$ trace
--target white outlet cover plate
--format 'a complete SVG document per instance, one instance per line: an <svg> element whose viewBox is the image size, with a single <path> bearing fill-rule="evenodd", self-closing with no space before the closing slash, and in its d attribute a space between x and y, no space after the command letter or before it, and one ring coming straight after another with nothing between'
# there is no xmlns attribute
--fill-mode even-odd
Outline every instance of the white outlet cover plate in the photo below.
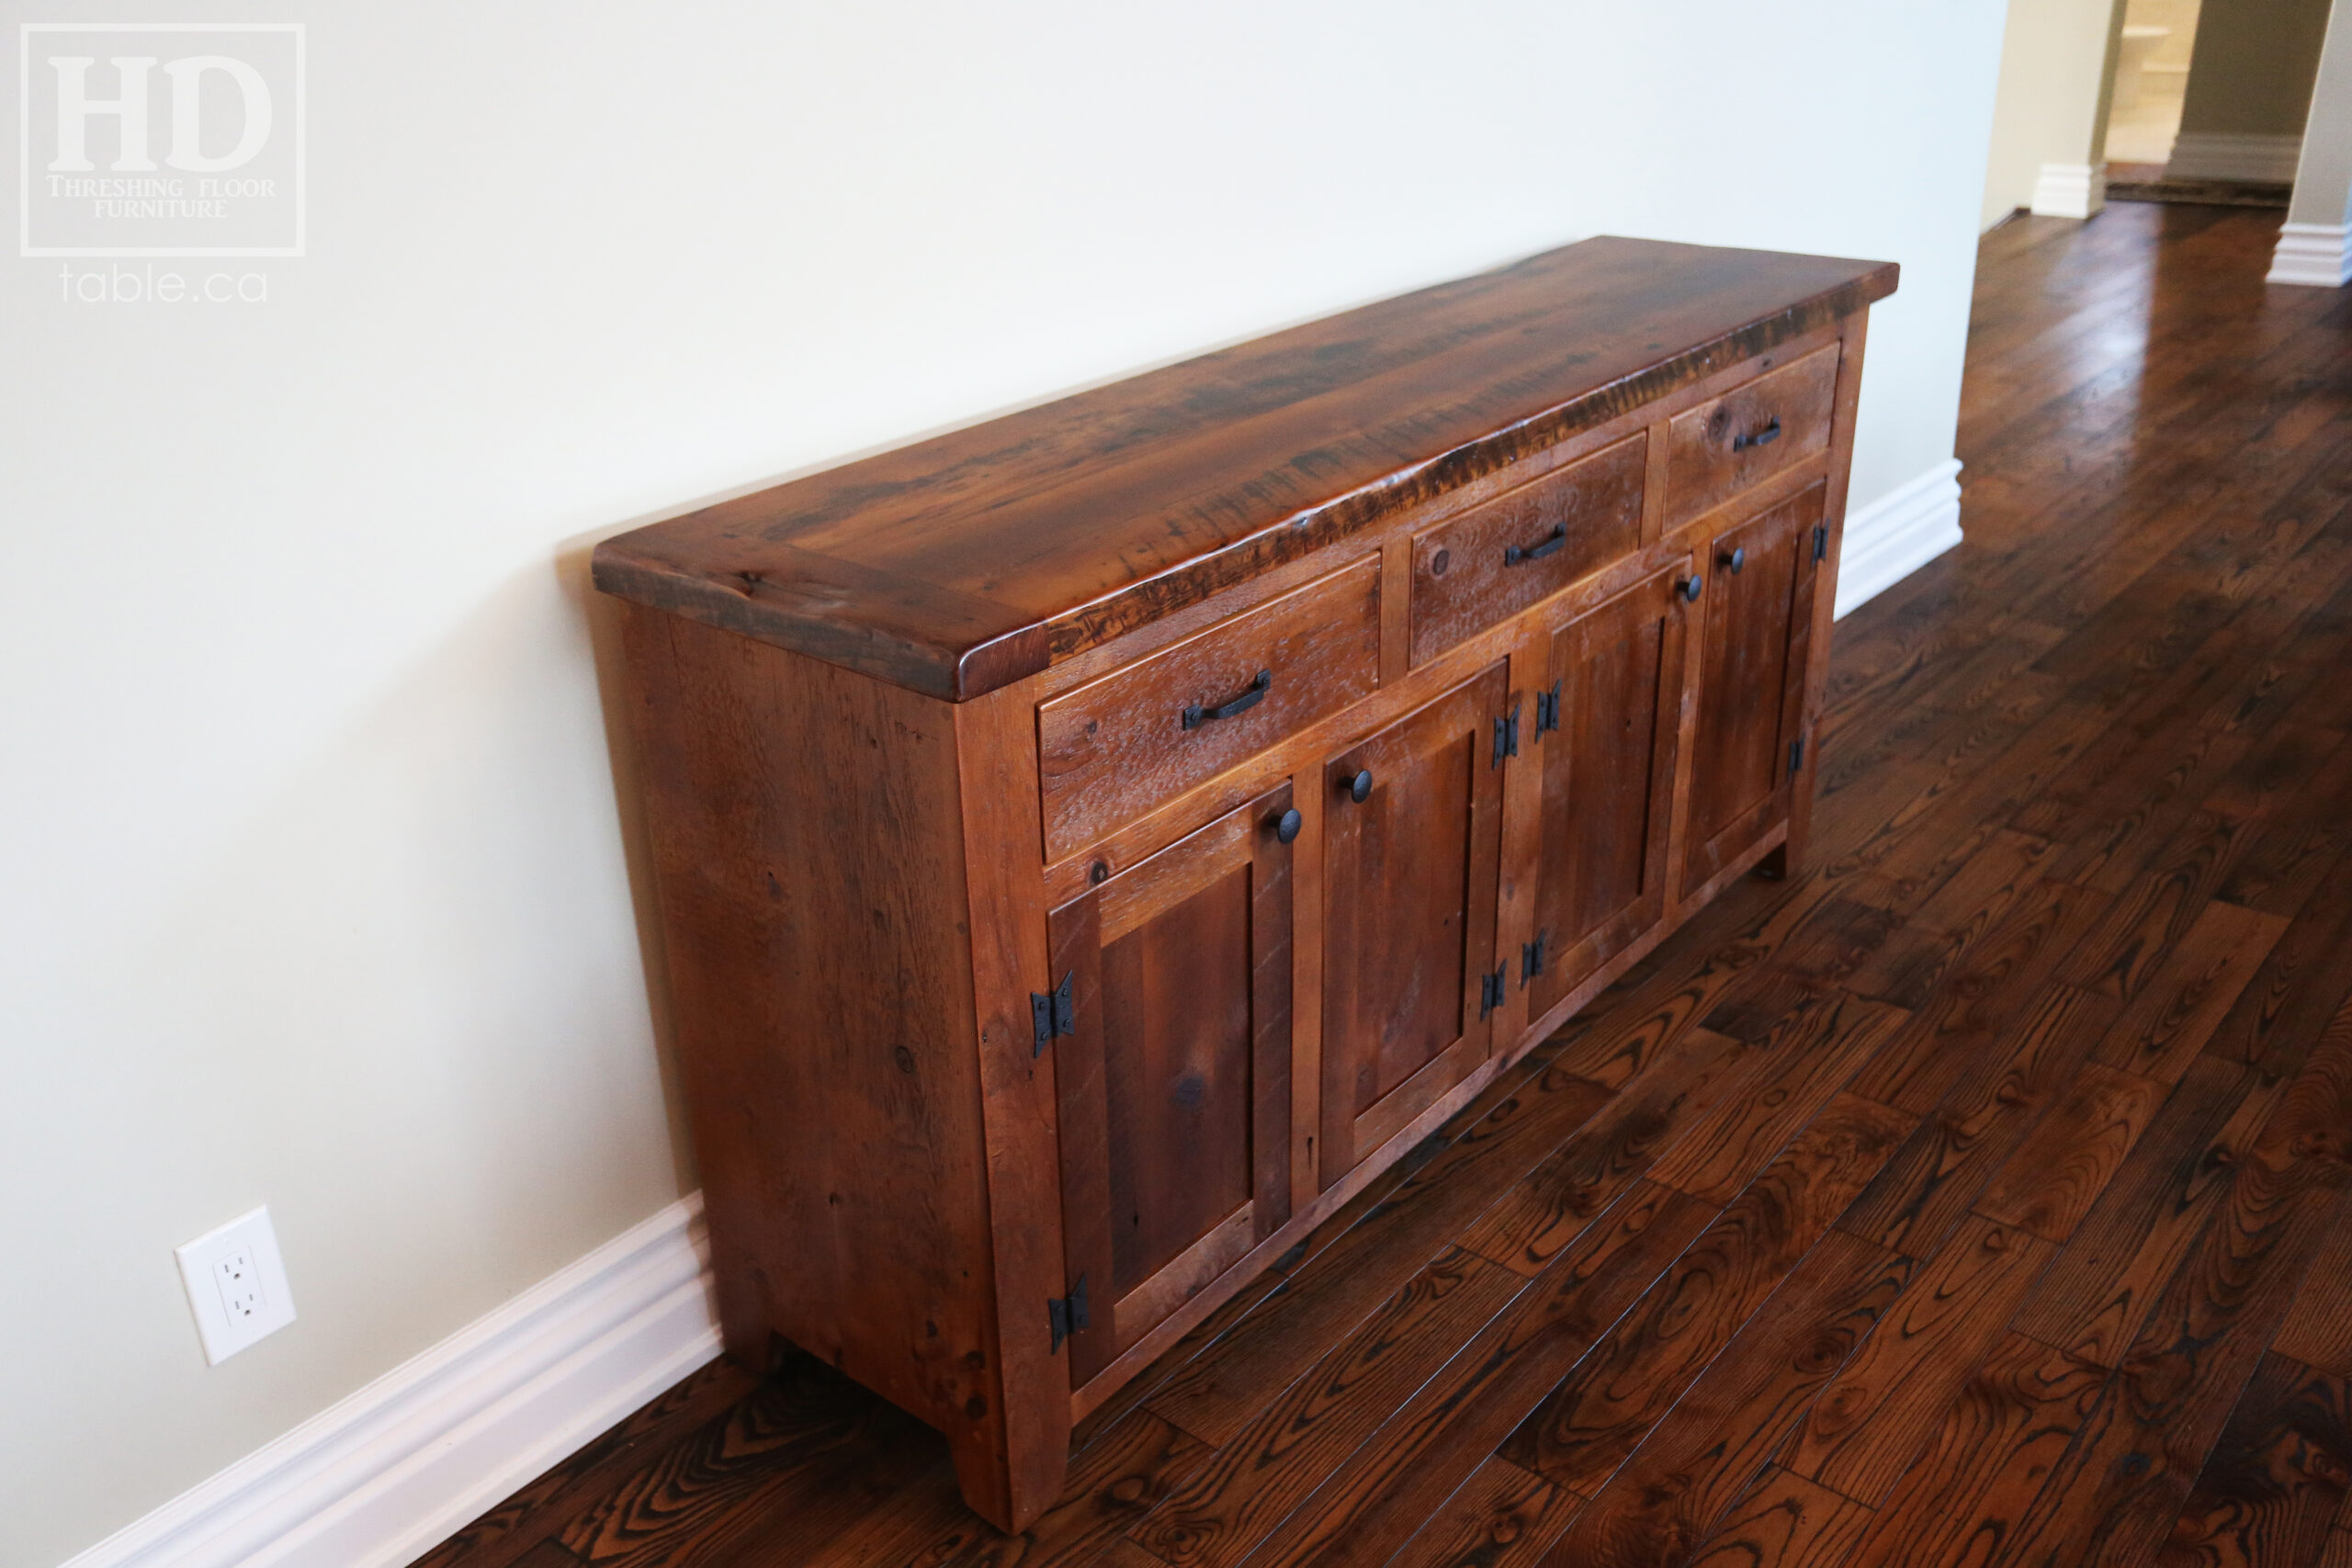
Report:
<svg viewBox="0 0 2352 1568"><path fill-rule="evenodd" d="M175 1249L183 1282L209 1364L215 1365L296 1319L290 1291L267 1209L265 1205ZM249 1250L257 1272L260 1299L249 1312L232 1316L217 1266L243 1249Z"/></svg>

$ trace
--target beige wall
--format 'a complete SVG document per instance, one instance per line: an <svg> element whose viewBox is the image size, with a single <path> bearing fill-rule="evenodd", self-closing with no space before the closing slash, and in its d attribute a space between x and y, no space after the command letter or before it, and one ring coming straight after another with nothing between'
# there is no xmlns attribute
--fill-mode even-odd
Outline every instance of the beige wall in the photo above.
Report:
<svg viewBox="0 0 2352 1568"><path fill-rule="evenodd" d="M2098 144L2112 73L2114 40L2122 22L2120 0L2012 0L2007 8L1992 134L1979 219L1980 228L1988 228L2030 202L2044 164L2090 165L2100 162Z"/></svg>
<svg viewBox="0 0 2352 1568"><path fill-rule="evenodd" d="M2200 0L2128 0L2126 21L2131 26L2160 26L2168 29L2168 35L2151 53L2148 63L2160 70L2169 67L2185 73L2191 59Z"/></svg>
<svg viewBox="0 0 2352 1568"><path fill-rule="evenodd" d="M2326 30L2300 160L2289 222L2310 225L2341 225L2352 223L2352 0L2336 4Z"/></svg>
<svg viewBox="0 0 2352 1568"><path fill-rule="evenodd" d="M2297 136L2302 132L2322 41L2327 24L2331 0L2204 0L2198 26L2181 124L2182 134Z"/></svg>
<svg viewBox="0 0 2352 1568"><path fill-rule="evenodd" d="M1601 231L1898 260L1903 291L1874 311L1852 492L1863 506L1951 457L2001 17L1996 1L1793 0L1767 26L1747 0L1647 6L1610 0L1207 0L1144 8L1054 0L639 4L187 0L174 18L309 24L311 254L266 263L266 304L195 309L62 302L58 264L10 258L0 271L0 513L9 531L0 589L0 904L6 1093L0 1096L0 1233L20 1274L0 1301L0 1564L47 1568L288 1429L671 1201L694 1180L665 1102L588 630L583 549L622 526L1025 400ZM276 1217L300 1320L215 1370L200 1357L170 1248L264 1201ZM42 0L41 20L119 20L118 0Z"/></svg>

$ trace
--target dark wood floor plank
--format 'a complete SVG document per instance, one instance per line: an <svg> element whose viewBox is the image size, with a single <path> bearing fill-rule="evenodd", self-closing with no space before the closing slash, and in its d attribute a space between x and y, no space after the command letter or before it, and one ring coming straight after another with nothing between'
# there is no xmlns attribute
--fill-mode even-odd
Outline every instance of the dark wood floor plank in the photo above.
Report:
<svg viewBox="0 0 2352 1568"><path fill-rule="evenodd" d="M2269 913L2293 917L2327 880L2328 872L2352 847L2352 742L2336 730L2316 732L2335 739L2334 749L2299 782L2301 787L2289 799L2271 806L2246 852L2217 891L2220 898ZM2230 810L2233 803L2224 796L2208 800L2214 809Z"/></svg>
<svg viewBox="0 0 2352 1568"><path fill-rule="evenodd" d="M2209 1042L2290 923L2286 919L2216 900L2207 904L2180 942L2159 983L2143 990L2101 1042L2094 1055L2098 1062L2168 1084L2177 1081Z"/></svg>
<svg viewBox="0 0 2352 1568"><path fill-rule="evenodd" d="M1227 1437L1126 1534L1172 1568L1221 1568L1239 1560L1298 1505L1401 1404L1514 1298L1527 1281L1507 1270L1456 1247L1429 1265L1285 1391Z"/></svg>
<svg viewBox="0 0 2352 1568"><path fill-rule="evenodd" d="M2041 869L2053 846L2049 840L2002 829L1949 878L1906 912L1904 934L1883 943L1843 982L1853 993L1909 1010L1931 998L1936 986L1965 962L2018 902L2037 891L2045 880Z"/></svg>
<svg viewBox="0 0 2352 1568"><path fill-rule="evenodd" d="M941 1562L944 1568L1085 1568L1118 1544L1120 1538L1208 1457L1209 1450L1148 1411L1131 1411L1072 1463L1070 1478L1059 1501L1021 1535L1007 1537L984 1525L968 1546L944 1560L931 1551L913 1556L911 1562ZM816 1558L773 1555L746 1568L823 1561Z"/></svg>
<svg viewBox="0 0 2352 1568"><path fill-rule="evenodd" d="M1552 1558L1595 1568L1676 1568L1696 1553L1760 1475L1819 1393L1900 1296L1915 1265L1908 1258L1839 1233L1824 1237L1681 1399L1662 1414L1628 1459L1574 1519Z"/></svg>
<svg viewBox="0 0 2352 1568"><path fill-rule="evenodd" d="M1903 1472L1843 1568L1920 1568L1926 1564L1980 1565L1995 1562L2090 1414L2108 1374L2020 1335L2005 1336L1952 1401L1928 1446Z"/></svg>
<svg viewBox="0 0 2352 1568"><path fill-rule="evenodd" d="M743 1369L723 1360L713 1362L671 1388L413 1563L412 1568L522 1568L538 1550L537 1541L599 1501L627 1475L662 1449L687 1440L697 1429L726 1421L731 1409L752 1394L760 1381Z"/></svg>
<svg viewBox="0 0 2352 1568"><path fill-rule="evenodd" d="M2347 1132L2335 1064L2310 1068L2282 1096L2222 1201L2164 1289L2073 1445L2052 1472L1999 1561L2000 1564L2121 1563L2142 1562L2164 1542L2242 1390L2283 1319L2304 1270L2338 1207L2339 1193L2328 1179L2328 1141Z"/></svg>
<svg viewBox="0 0 2352 1568"><path fill-rule="evenodd" d="M1594 1496L1664 1414L1671 1408L1828 1230L1831 1223L1883 1165L1908 1128L1907 1118L1872 1102L1841 1095L1737 1197L1643 1297L1626 1317L1520 1425L1498 1452L1580 1495Z"/></svg>
<svg viewBox="0 0 2352 1568"><path fill-rule="evenodd" d="M2165 1084L2093 1063L2079 1066L2071 1084L1994 1176L1975 1207L1984 1216L2024 1229L2054 1243L2064 1243L2123 1164L2168 1093Z"/></svg>
<svg viewBox="0 0 2352 1568"><path fill-rule="evenodd" d="M1838 1223L1838 1228L1917 1258L1932 1256L1961 1223L2012 1154L2058 1102L2116 1008L2111 999L2058 986L2046 987L2033 1009L1961 1064L1962 1076L1943 1103L1923 1121Z"/></svg>
<svg viewBox="0 0 2352 1568"><path fill-rule="evenodd" d="M746 1542L805 1559L931 1467L945 1453L944 1441L912 1417L854 1387L810 1357L795 1354L783 1370L727 1414L631 1474L597 1506L576 1517L554 1539L593 1568L650 1568L654 1564L699 1567L724 1563Z"/></svg>
<svg viewBox="0 0 2352 1568"><path fill-rule="evenodd" d="M2288 1315L2273 1343L2275 1350L2335 1377L2352 1377L2352 1224L2339 1224L2331 1232L2307 1274Z"/></svg>
<svg viewBox="0 0 2352 1568"><path fill-rule="evenodd" d="M1689 1559L1689 1568L1822 1568L1841 1562L1858 1542L1871 1517L1870 1509L1826 1488L1771 1465L1748 1493L1724 1512L1710 1535Z"/></svg>
<svg viewBox="0 0 2352 1568"><path fill-rule="evenodd" d="M1544 1395L1634 1304L1715 1216L1713 1210L1668 1188L1645 1181L1635 1183L1513 1304L1420 1390L1248 1560L1250 1568L1312 1563L1317 1568L1378 1568L1400 1542L1431 1517Z"/></svg>
<svg viewBox="0 0 2352 1568"><path fill-rule="evenodd" d="M2125 1165L2013 1319L2015 1327L2103 1369L2118 1366L2165 1282L2171 1278L2247 1157L2284 1085L2244 1066L2206 1057L2191 1067Z"/></svg>
<svg viewBox="0 0 2352 1568"><path fill-rule="evenodd" d="M2101 926L2087 935L2057 973L2061 980L2130 1001L2145 988L2174 945L2185 937L2235 863L2237 852L2251 841L2240 819L2199 809L2119 895Z"/></svg>
<svg viewBox="0 0 2352 1568"><path fill-rule="evenodd" d="M2352 953L2352 899L2313 900L2296 914L2203 1048L2208 1055L2260 1066L2267 1073L2283 1076L2296 1071L2341 1004L2352 994L2352 965L2344 955ZM2329 881L2352 881L2352 853L2332 865Z"/></svg>
<svg viewBox="0 0 2352 1568"><path fill-rule="evenodd" d="M1973 1369L1984 1361L2023 1297L2058 1249L2022 1229L1972 1218L1926 1263L1890 1314L1812 1407L1782 1462L1788 1470L1861 1504L1877 1506L1892 1493L1906 1467L1933 1436L1939 1422Z"/></svg>
<svg viewBox="0 0 2352 1568"><path fill-rule="evenodd" d="M2309 1568L2324 1555L2335 1519L2352 1494L2352 1383L2274 1353L2265 1356L2225 1426L2157 1560L2163 1568Z"/></svg>
<svg viewBox="0 0 2352 1568"><path fill-rule="evenodd" d="M1490 1457L1388 1562L1385 1568L1532 1568L1568 1526L1584 1500L1501 1460Z"/></svg>
<svg viewBox="0 0 2352 1568"><path fill-rule="evenodd" d="M1739 1096L1720 1100L1650 1169L1650 1177L1718 1207L1728 1204L1908 1017L1899 1010L1867 1002L1830 987L1808 993L1804 1004L1748 1044L1770 1058L1763 1071L1747 1081Z"/></svg>
<svg viewBox="0 0 2352 1568"><path fill-rule="evenodd" d="M2048 977L2088 930L2107 917L2107 897L2072 885L2043 881L2018 898L1981 936L1953 950L1904 1029L1864 1067L1853 1084L1855 1091L1917 1115L1928 1115L1991 1061L2006 1061L2012 1053L2003 1043L2022 1021L2049 1004Z"/></svg>
<svg viewBox="0 0 2352 1568"><path fill-rule="evenodd" d="M1563 1032L1557 1066L1611 1089L1622 1089L1710 1013L1732 987L1770 959L1838 889L1824 875L1809 874L1778 886L1750 882L1735 888L1684 928L1695 940L1668 943Z"/></svg>
<svg viewBox="0 0 2352 1568"><path fill-rule="evenodd" d="M1148 1398L1149 1408L1213 1446L1227 1442L1437 1255L1492 1200L1611 1103L1608 1091L1553 1066L1524 1081L1346 1232L1300 1264L1226 1335L1200 1350Z"/></svg>
<svg viewBox="0 0 2352 1568"><path fill-rule="evenodd" d="M1745 1090L1770 1062L1770 1053L1696 1028L1684 1032L1651 1068L1491 1205L1463 1234L1463 1245L1484 1258L1531 1277L1542 1272L1613 1199L1720 1105Z"/></svg>

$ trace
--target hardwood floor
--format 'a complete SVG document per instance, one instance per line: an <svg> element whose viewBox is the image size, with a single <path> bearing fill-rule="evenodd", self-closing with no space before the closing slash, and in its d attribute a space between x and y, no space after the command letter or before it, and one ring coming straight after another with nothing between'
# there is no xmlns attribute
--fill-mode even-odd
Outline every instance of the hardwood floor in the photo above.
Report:
<svg viewBox="0 0 2352 1568"><path fill-rule="evenodd" d="M848 1568L1641 1565L2048 1568L2089 1564L2352 1565L2352 291L2263 288L2277 213L2134 204L2088 223L2018 219L1984 240L1961 428L1968 543L1839 625L1814 852L1802 875L1736 888L1081 1427L1065 1500L1022 1538L1002 1538L961 1506L940 1438L802 1357L763 1382L726 1366L703 1371L423 1560L431 1568Z"/></svg>

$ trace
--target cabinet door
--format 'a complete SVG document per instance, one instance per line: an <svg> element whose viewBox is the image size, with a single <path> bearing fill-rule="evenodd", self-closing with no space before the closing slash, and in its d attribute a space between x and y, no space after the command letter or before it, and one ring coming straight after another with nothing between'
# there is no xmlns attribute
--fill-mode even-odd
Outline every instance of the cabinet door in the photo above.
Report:
<svg viewBox="0 0 2352 1568"><path fill-rule="evenodd" d="M1542 743L1542 850L1536 882L1536 938L1521 954L1521 973L1530 990L1530 1019L1541 1013L1659 922L1665 914L1670 821L1682 710L1686 616L1697 613L1676 589L1689 570L1679 564L1563 624L1552 638Z"/></svg>
<svg viewBox="0 0 2352 1568"><path fill-rule="evenodd" d="M1086 1303L1071 1341L1073 1388L1087 1382L1289 1217L1292 919L1287 784L1101 884L1051 914L1054 976L1069 986L1068 1032L1052 1042L1058 1101L1069 1299Z"/></svg>
<svg viewBox="0 0 2352 1568"><path fill-rule="evenodd" d="M1470 1073L1489 1052L1488 988L1493 981L1501 818L1502 747L1497 737L1509 691L1503 665L1498 665L1331 761L1325 769L1324 966L1320 1184L1328 1187Z"/></svg>
<svg viewBox="0 0 2352 1568"><path fill-rule="evenodd" d="M1786 502L1715 534L1697 568L1703 575L1704 629L1683 891L1694 892L1787 818L1800 755L1797 750L1819 558L1825 488L1818 483Z"/></svg>

